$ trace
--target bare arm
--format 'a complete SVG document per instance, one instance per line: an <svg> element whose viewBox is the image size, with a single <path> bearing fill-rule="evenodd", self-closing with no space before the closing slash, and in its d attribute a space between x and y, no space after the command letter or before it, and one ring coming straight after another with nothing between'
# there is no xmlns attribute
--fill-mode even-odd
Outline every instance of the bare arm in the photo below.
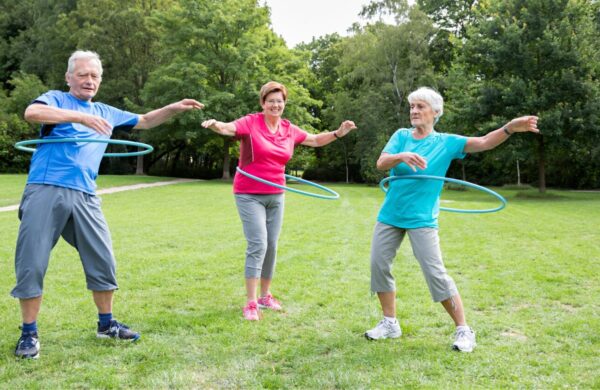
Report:
<svg viewBox="0 0 600 390"><path fill-rule="evenodd" d="M538 116L524 116L518 118L512 119L508 124L481 137L469 137L464 148L464 153L471 153L480 152L493 149L508 139L512 133L519 132L530 132L539 133L537 126Z"/></svg>
<svg viewBox="0 0 600 390"><path fill-rule="evenodd" d="M154 110L140 116L139 120L134 129L147 129L155 127L163 123L175 115L184 111L195 109L201 109L205 106L203 104L193 99L184 99L180 101L170 104L159 109Z"/></svg>
<svg viewBox="0 0 600 390"><path fill-rule="evenodd" d="M58 108L44 104L35 104L35 103L28 106L24 114L24 119L31 123L47 124L70 123L80 123L92 129L101 134L110 135L112 131L112 125L107 121L101 117L83 113L77 111Z"/></svg>
<svg viewBox="0 0 600 390"><path fill-rule="evenodd" d="M229 136L235 136L236 132L236 128L234 122L229 122L227 123L218 121L214 119L210 119L203 122L202 127L210 129L218 134Z"/></svg>
<svg viewBox="0 0 600 390"><path fill-rule="evenodd" d="M416 168L420 168L422 170L426 169L427 163L425 159L419 155L415 153L411 152L403 152L395 154L391 154L383 152L380 156L378 160L376 165L378 170L388 170L403 162L407 164L412 170L416 172Z"/></svg>
<svg viewBox="0 0 600 390"><path fill-rule="evenodd" d="M335 140L343 137L353 130L357 128L353 121L344 121L337 130L323 133L315 134L309 134L306 138L301 144L306 146L315 147L320 147L329 144Z"/></svg>

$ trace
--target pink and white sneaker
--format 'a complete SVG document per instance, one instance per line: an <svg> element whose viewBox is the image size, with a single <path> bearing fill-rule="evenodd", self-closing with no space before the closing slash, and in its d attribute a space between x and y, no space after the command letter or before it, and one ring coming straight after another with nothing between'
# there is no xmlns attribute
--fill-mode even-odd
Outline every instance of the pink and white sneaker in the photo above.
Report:
<svg viewBox="0 0 600 390"><path fill-rule="evenodd" d="M280 302L278 302L270 293L265 296L258 299L258 306L261 308L269 309L273 310L278 311L282 309Z"/></svg>
<svg viewBox="0 0 600 390"><path fill-rule="evenodd" d="M249 301L245 307L243 309L243 315L246 320L254 321L258 321L259 319L259 310L256 301Z"/></svg>

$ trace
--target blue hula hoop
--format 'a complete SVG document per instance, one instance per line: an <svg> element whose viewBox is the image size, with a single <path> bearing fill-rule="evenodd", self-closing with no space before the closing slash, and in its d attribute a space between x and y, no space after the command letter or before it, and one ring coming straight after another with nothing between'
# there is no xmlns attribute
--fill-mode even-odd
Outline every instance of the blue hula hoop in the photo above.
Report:
<svg viewBox="0 0 600 390"><path fill-rule="evenodd" d="M84 142L114 144L138 147L144 148L144 150L133 152L111 153L105 153L104 157L127 157L144 155L153 152L153 146L144 143L125 140L121 140L98 138L46 138L44 139L35 139L22 141L15 143L14 147L19 150L27 152L35 152L36 149L27 147L29 145L57 143Z"/></svg>
<svg viewBox="0 0 600 390"><path fill-rule="evenodd" d="M336 192L326 187L310 181L306 180L293 176L285 174L286 179L294 180L322 190L332 195L323 195L296 189L274 183L261 178L246 172L239 167L236 167L237 172L245 176L255 180L262 183L281 189L303 195L317 198L321 199L334 200L339 198L339 194Z"/></svg>
<svg viewBox="0 0 600 390"><path fill-rule="evenodd" d="M388 189L384 186L386 182L405 179L409 180L413 179L422 180L440 180L458 184L473 188L491 195L498 199L501 203L501 205L495 208L491 209L471 210L440 207L440 210L444 211L460 213L488 213L500 211L505 207L507 203L506 199L494 191L484 187L466 181L445 177L426 175L404 175L400 176L392 176L385 178L380 182L380 186L383 191L387 193Z"/></svg>

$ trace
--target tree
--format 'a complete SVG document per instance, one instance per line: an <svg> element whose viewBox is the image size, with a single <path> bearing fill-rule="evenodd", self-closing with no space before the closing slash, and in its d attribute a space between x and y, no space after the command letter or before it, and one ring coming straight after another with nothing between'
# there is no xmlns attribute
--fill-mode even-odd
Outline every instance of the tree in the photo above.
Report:
<svg viewBox="0 0 600 390"><path fill-rule="evenodd" d="M207 104L205 112L190 115L174 121L161 132L153 132L154 142L167 144L172 153L179 153L174 160L176 164L181 154L204 154L208 151L205 146L210 145L212 151L216 145L215 136L210 131L198 129L201 117L213 117L225 121L231 121L258 109L258 91L261 85L272 79L282 82L288 87L290 98L286 112L287 116L298 123L310 124L313 120L305 107L314 103L300 82L308 73L308 68L302 58L287 49L282 40L270 30L268 9L254 0L209 0L201 2L189 0L182 0L179 5L157 16L165 35L163 41L164 51L162 55L170 60L153 72L144 90L144 101L148 104L160 105L174 95L195 97ZM218 137L222 155L222 178L230 178L230 153L235 149L230 138ZM194 151L183 152L186 148Z"/></svg>
<svg viewBox="0 0 600 390"><path fill-rule="evenodd" d="M429 43L434 31L431 21L416 8L405 8L398 6L403 13L396 15L397 25L388 25L379 21L355 30L355 35L343 42L341 50L342 56L337 71L341 75L340 86L333 99L336 119L350 118L355 121L359 129L352 153L356 158L363 179L373 183L382 178L382 173L376 170L375 162L388 139L394 131L408 122L408 108L407 95L419 85L434 85L433 69L429 56ZM403 2L393 2L397 5Z"/></svg>
<svg viewBox="0 0 600 390"><path fill-rule="evenodd" d="M14 143L27 139L38 138L36 135L40 126L35 125L31 125L23 119L23 114L32 97L37 97L47 90L37 76L20 73L17 74L8 82L13 89L7 94L4 90L0 89L0 171L5 172L18 172L26 169L30 158L26 153L19 151L14 148Z"/></svg>
<svg viewBox="0 0 600 390"><path fill-rule="evenodd" d="M580 186L591 179L584 174L590 154L600 137L600 125L597 114L599 105L597 61L599 57L597 41L598 30L594 20L594 2L583 0L574 1L560 0L507 0L499 3L487 2L479 6L476 21L468 31L461 58L455 69L470 75L476 87L466 106L475 122L487 127L493 123L497 126L513 117L526 114L539 114L542 136L526 135L528 141L518 148L521 154L537 154L538 184L541 193L546 190L546 167L551 166L558 174L552 176L552 184ZM586 150L584 162L576 153ZM535 145L535 153L524 151L532 148L528 145ZM573 178L574 182L567 181L567 177Z"/></svg>

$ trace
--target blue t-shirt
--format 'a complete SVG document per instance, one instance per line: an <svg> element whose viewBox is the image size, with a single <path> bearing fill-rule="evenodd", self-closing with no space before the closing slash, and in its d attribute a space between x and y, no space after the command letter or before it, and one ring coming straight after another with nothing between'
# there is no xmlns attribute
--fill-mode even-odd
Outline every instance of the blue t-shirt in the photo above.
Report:
<svg viewBox="0 0 600 390"><path fill-rule="evenodd" d="M95 180L97 176L100 163L107 146L106 143L74 142L70 143L39 144L32 158L27 184L47 184L74 189L91 194L95 194L96 185ZM133 128L139 121L138 115L112 107L103 103L83 101L66 92L53 90L46 93L34 100L33 104L46 104L53 107L82 112L104 118L113 126L113 130L118 127L129 129ZM53 125L42 125L40 132L42 138L111 138L101 134L79 123L60 123Z"/></svg>
<svg viewBox="0 0 600 390"><path fill-rule="evenodd" d="M439 180L411 180L403 179L390 181L388 191L378 216L378 221L393 226L407 229L429 227L438 228L439 197L443 187L443 182ZM383 150L384 153L395 154L402 152L411 152L421 155L427 162L427 167L424 171L417 168L417 172L413 172L407 164L401 163L391 169L390 175L394 176L409 175L428 175L444 177L453 159L461 159L465 157L464 148L467 141L467 137L451 134L439 133L434 130L426 137L422 139L414 139L412 135L412 129L399 129L392 136Z"/></svg>

